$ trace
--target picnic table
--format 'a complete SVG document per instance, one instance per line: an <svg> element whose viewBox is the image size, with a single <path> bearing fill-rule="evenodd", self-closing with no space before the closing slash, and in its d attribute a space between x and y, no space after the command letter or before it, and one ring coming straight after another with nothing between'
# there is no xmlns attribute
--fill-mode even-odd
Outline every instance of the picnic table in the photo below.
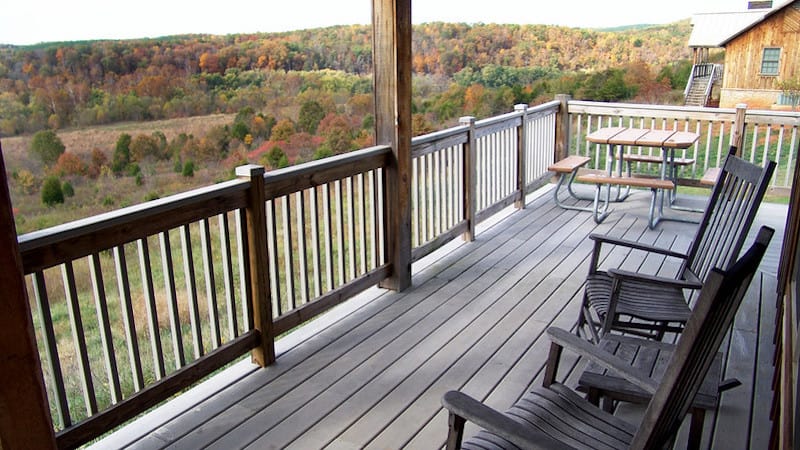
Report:
<svg viewBox="0 0 800 450"><path fill-rule="evenodd" d="M661 220L675 220L686 221L685 219L665 217L663 213L664 199L667 192L669 196L668 206L673 207L677 183L677 170L679 166L692 164L695 160L675 157L675 150L690 148L699 138L699 134L693 132L622 127L604 127L585 136L588 142L608 145L608 156L606 160L606 175L590 174L578 176L578 181L596 184L596 190L593 208L595 221L599 223L609 214L608 203L612 201L623 201L630 192L630 186L651 188L652 196L649 215L649 224L652 229ZM633 175L631 167L634 162L660 163L660 174L658 178ZM625 153L626 146L648 147L661 149L660 158L649 155ZM606 187L605 202L600 203L600 192L602 186ZM617 186L616 199L611 199L611 185ZM623 162L627 162L627 174L623 175ZM622 192L622 186L626 186L626 192Z"/></svg>

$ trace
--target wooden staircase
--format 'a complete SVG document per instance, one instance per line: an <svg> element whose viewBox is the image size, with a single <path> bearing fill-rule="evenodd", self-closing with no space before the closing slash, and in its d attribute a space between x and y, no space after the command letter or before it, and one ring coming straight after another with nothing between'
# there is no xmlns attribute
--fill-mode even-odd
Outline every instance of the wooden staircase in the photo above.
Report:
<svg viewBox="0 0 800 450"><path fill-rule="evenodd" d="M684 93L685 97L684 106L708 106L711 89L714 83L721 79L722 69L721 65L707 64L698 64L693 67L692 74L689 79Z"/></svg>
<svg viewBox="0 0 800 450"><path fill-rule="evenodd" d="M712 81L712 76L706 76L704 77L698 77L693 79L685 99L684 106L706 106L706 93L708 86Z"/></svg>

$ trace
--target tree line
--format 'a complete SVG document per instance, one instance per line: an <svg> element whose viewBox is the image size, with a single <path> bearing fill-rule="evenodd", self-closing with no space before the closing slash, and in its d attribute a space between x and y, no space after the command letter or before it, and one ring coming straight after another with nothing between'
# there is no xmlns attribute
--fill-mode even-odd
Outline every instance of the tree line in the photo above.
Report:
<svg viewBox="0 0 800 450"><path fill-rule="evenodd" d="M0 48L0 136L10 136L50 129L194 116L220 112L235 113L246 107L259 111L270 110L310 88L341 97L371 93L371 28L364 26L338 26L282 33L217 36L194 35L142 40L76 42ZM492 93L505 110L515 101L527 101L558 91L589 96L598 94L590 87L583 90L583 83L597 83L590 75L599 73L614 82L615 71L644 66L654 81L661 70L689 57L686 42L690 29L688 21L669 25L613 32L538 25L516 25L435 23L416 25L413 34L413 69L419 81L415 93L417 112L428 113L433 124L451 117L454 103L471 104L477 92L466 92L471 85ZM615 90L604 96L635 98L643 83L631 89Z"/></svg>

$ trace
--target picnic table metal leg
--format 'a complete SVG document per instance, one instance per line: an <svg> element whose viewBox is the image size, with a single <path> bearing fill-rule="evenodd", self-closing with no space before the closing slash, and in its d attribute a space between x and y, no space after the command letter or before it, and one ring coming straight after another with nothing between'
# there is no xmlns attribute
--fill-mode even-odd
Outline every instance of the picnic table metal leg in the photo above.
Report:
<svg viewBox="0 0 800 450"><path fill-rule="evenodd" d="M567 183L567 190L570 196L578 200L592 200L592 198L584 198L577 195L572 188L572 184L577 174L577 169L568 174L562 172L553 193L554 201L558 207L570 210L586 211L590 212L594 211L592 207L584 207L564 204L559 197L559 194L566 178L569 177L569 181Z"/></svg>
<svg viewBox="0 0 800 450"><path fill-rule="evenodd" d="M595 222L599 224L610 214L610 210L608 208L610 202L611 188L610 184L606 185L607 189L605 189L605 199L601 208L600 204L600 200L601 192L604 189L600 183L596 184L595 195L593 205L593 213Z"/></svg>

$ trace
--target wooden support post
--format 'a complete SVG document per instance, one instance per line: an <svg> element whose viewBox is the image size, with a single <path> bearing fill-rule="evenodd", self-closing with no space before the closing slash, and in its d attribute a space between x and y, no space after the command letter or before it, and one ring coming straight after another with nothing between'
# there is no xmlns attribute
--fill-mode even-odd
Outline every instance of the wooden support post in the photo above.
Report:
<svg viewBox="0 0 800 450"><path fill-rule="evenodd" d="M475 124L476 118L471 116L466 116L459 119L460 124L468 127L468 136L467 141L464 145L463 166L463 208L464 218L467 222L467 230L463 235L464 241L470 242L474 240L475 236L476 198L477 190L476 153Z"/></svg>
<svg viewBox="0 0 800 450"><path fill-rule="evenodd" d="M528 104L519 104L514 106L514 110L521 113L521 123L517 130L517 189L519 197L515 203L516 209L524 209L525 205L527 163L526 159L527 149L527 114Z"/></svg>
<svg viewBox="0 0 800 450"><path fill-rule="evenodd" d="M559 94L555 97L561 104L556 119L556 127L555 150L554 161L559 161L569 156L570 128L568 108L568 104L571 98L568 94Z"/></svg>
<svg viewBox="0 0 800 450"><path fill-rule="evenodd" d="M381 283L382 287L400 291L411 285L411 93L411 32L411 0L372 0L373 10L373 44L375 113L376 121L376 143L391 146L393 152L390 164L386 169L384 192L386 200L384 211L386 215L387 257L392 266L392 275Z"/></svg>
<svg viewBox="0 0 800 450"><path fill-rule="evenodd" d="M0 147L0 249L0 286L4 292L0 296L0 375L0 449L28 448L56 448L54 433L34 331L12 209L2 152Z"/></svg>
<svg viewBox="0 0 800 450"><path fill-rule="evenodd" d="M736 104L736 112L733 129L732 145L736 146L737 150L736 155L740 157L743 153L745 130L746 123L745 123L747 104Z"/></svg>
<svg viewBox="0 0 800 450"><path fill-rule="evenodd" d="M250 180L250 185L246 215L251 298L253 326L260 334L260 344L251 351L252 361L262 367L269 365L275 361L275 356L272 314L272 307L270 299L269 262L268 251L265 198L264 167L250 164L236 167L236 176Z"/></svg>

